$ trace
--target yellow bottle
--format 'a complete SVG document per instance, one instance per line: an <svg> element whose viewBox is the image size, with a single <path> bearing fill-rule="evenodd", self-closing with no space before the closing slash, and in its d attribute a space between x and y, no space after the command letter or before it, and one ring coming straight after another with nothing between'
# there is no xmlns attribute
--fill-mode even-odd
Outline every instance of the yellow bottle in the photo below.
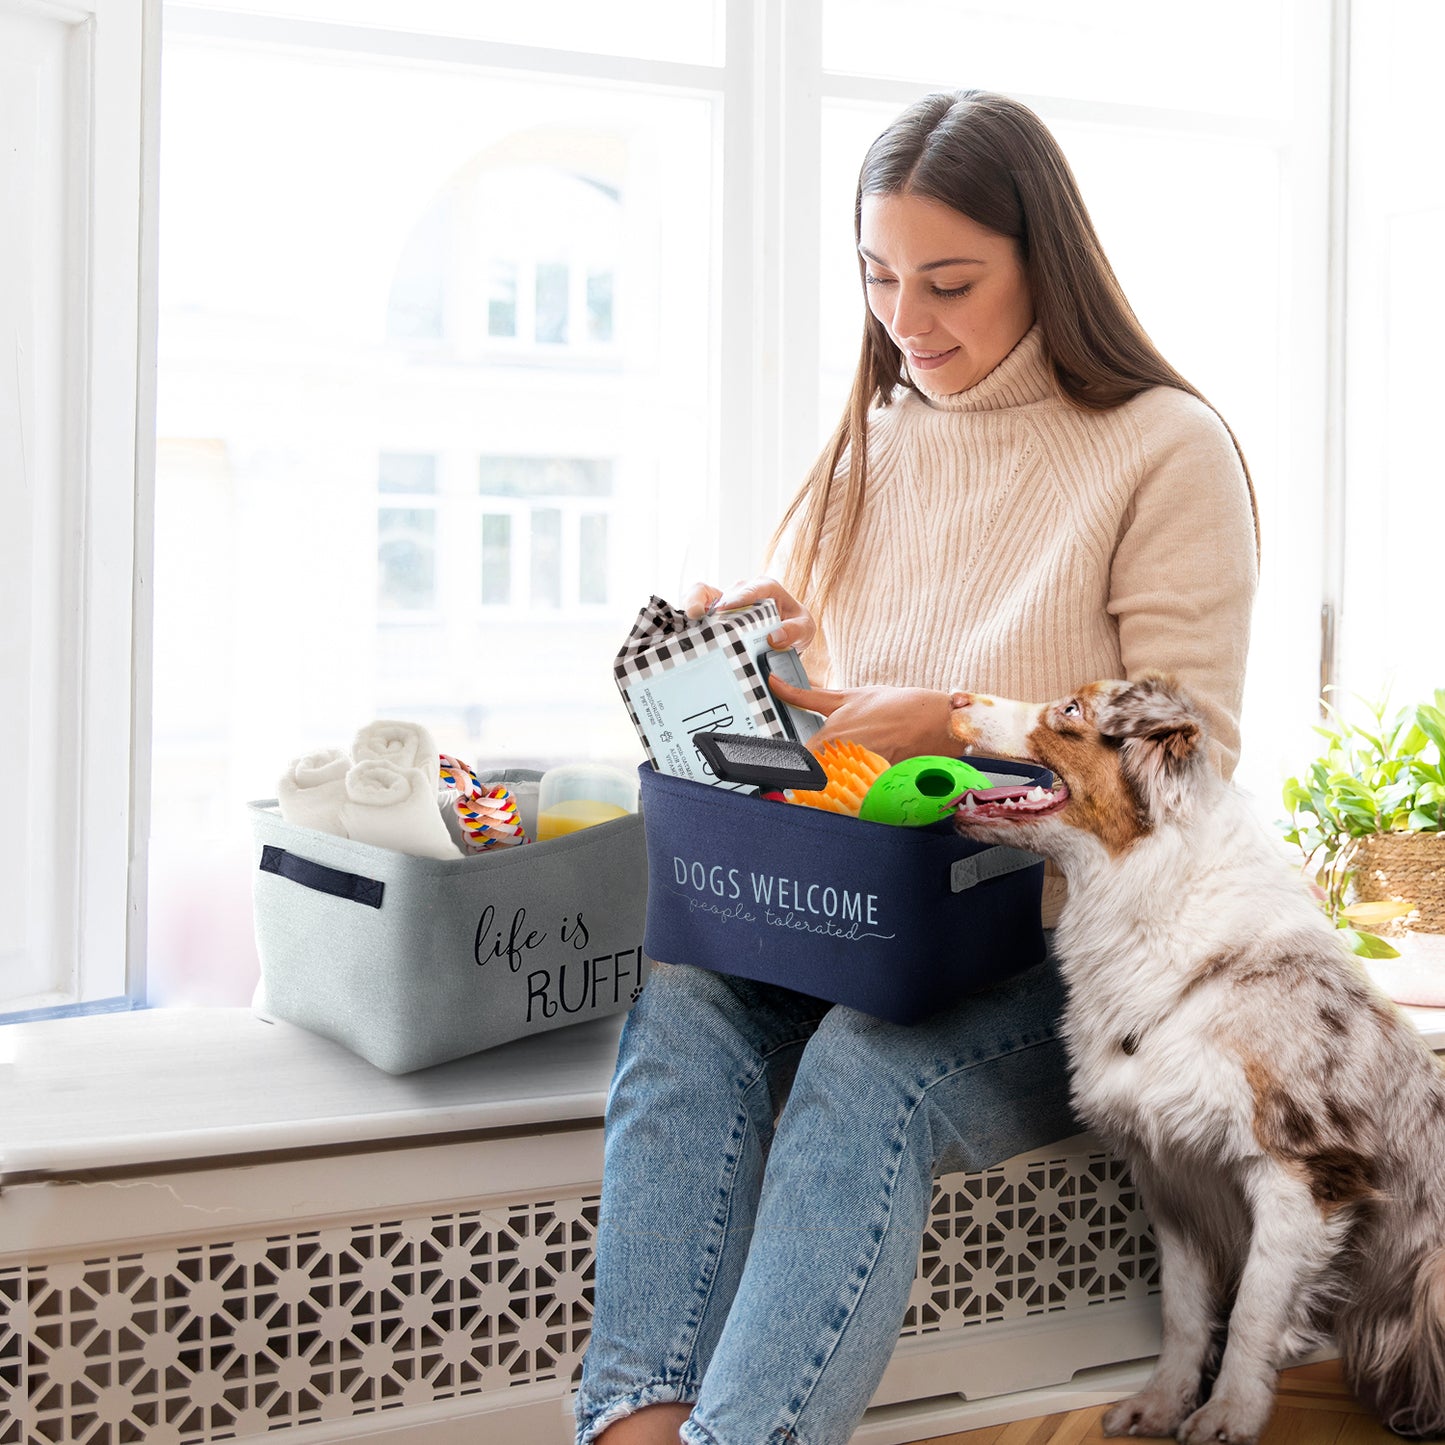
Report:
<svg viewBox="0 0 1445 1445"><path fill-rule="evenodd" d="M626 816L628 810L618 805L594 799L577 798L564 801L538 814L537 827L537 840L543 841L566 835L594 825Z"/></svg>

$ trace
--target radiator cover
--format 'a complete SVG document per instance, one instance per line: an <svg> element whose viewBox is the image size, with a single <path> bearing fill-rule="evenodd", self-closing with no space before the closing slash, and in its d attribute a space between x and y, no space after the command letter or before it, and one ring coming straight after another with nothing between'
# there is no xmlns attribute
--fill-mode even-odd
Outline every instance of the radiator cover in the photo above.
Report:
<svg viewBox="0 0 1445 1445"><path fill-rule="evenodd" d="M588 1189L560 1197L489 1199L485 1207L382 1214L278 1231L218 1233L177 1245L85 1253L0 1267L0 1444L197 1445L481 1396L497 1401L518 1387L555 1384L558 1399L574 1387L589 1330L598 1194ZM1100 1307L1147 1300L1158 1289L1158 1258L1135 1192L1120 1163L1094 1145L1034 1152L980 1173L947 1175L938 1181L902 1337L978 1339L1036 1316L1081 1320ZM1052 1378L1066 1379L1072 1367L1066 1359L1052 1365Z"/></svg>

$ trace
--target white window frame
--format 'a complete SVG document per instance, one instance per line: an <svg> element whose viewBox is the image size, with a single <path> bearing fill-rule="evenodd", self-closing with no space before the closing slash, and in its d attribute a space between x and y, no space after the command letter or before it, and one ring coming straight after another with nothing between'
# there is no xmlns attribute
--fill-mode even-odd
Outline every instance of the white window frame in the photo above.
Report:
<svg viewBox="0 0 1445 1445"><path fill-rule="evenodd" d="M148 770L149 519L154 448L156 98L159 49L159 0L0 0L0 21L21 16L63 28L65 146L43 159L54 163L66 276L56 334L42 338L65 358L55 398L63 439L53 471L32 479L37 492L55 499L54 532L37 538L35 595L40 606L31 735L53 760L41 805L53 814L56 826L34 828L32 845L48 849L49 863L37 876L34 902L42 923L45 966L17 992L0 982L0 1010L22 1012L79 1006L126 1007L144 985L144 847ZM28 422L49 423L33 411Z"/></svg>

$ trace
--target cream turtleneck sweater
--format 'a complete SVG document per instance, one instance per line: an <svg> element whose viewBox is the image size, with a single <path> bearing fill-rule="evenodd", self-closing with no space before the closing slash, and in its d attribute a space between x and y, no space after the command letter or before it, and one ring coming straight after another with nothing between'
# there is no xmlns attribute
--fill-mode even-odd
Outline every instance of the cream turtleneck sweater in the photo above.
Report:
<svg viewBox="0 0 1445 1445"><path fill-rule="evenodd" d="M986 378L965 392L941 396L900 389L890 407L875 407L869 418L869 496L862 525L846 545L849 563L804 662L815 686L888 685L971 690L1036 701L1056 699L1085 682L1159 669L1174 674L1204 711L1217 765L1228 776L1238 757L1240 707L1256 571L1256 540L1249 492L1233 442L1217 414L1189 394L1170 387L1154 387L1112 411L1083 411L1059 392L1036 325ZM1054 921L1060 894L1054 879L1046 889L1045 921ZM782 547L772 565L785 569Z"/></svg>

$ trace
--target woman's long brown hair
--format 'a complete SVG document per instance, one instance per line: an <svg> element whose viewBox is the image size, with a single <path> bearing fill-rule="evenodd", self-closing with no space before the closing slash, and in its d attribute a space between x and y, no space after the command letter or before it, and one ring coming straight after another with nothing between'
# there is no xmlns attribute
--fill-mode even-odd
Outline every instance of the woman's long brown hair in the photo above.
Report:
<svg viewBox="0 0 1445 1445"><path fill-rule="evenodd" d="M1082 410L1114 409L1152 386L1172 386L1210 403L1161 356L1131 309L1100 243L1068 162L1047 127L1029 108L1004 96L979 90L929 94L904 112L869 148L861 169L855 203L855 241L860 239L863 196L913 194L943 203L990 230L1017 241L1046 355L1064 397ZM899 349L866 304L865 265L859 257L860 285L864 285L865 315L861 354L844 414L774 533L768 555L798 517L786 583L819 617L847 559L848 543L860 524L868 492L868 412L873 405L890 405L899 386L916 391ZM1258 508L1244 455L1230 430L1248 484L1258 540ZM836 505L836 533L824 555L824 523Z"/></svg>

